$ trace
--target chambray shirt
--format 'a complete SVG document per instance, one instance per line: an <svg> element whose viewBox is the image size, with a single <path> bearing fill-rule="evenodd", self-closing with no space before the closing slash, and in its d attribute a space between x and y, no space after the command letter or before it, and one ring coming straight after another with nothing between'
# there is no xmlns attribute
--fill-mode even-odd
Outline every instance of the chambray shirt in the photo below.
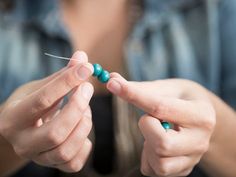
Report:
<svg viewBox="0 0 236 177"><path fill-rule="evenodd" d="M152 80L168 78L183 78L192 80L201 84L218 95L225 101L234 108L236 107L236 0L144 0L144 14L135 26L124 47L124 51L129 73L130 79L138 81ZM47 57L42 53L46 52L63 56L71 56L71 49L67 33L62 24L58 10L57 0L17 0L15 9L11 13L0 12L0 102L2 102L19 86L32 80L38 79L50 74L67 64L63 61L56 61Z"/></svg>

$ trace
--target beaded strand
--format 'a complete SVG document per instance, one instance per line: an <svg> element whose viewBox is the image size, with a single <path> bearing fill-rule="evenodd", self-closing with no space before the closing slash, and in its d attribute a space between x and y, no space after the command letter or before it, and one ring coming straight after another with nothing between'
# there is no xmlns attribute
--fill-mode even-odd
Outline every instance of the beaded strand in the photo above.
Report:
<svg viewBox="0 0 236 177"><path fill-rule="evenodd" d="M96 63L97 64L93 64L94 70L93 76L98 78L98 80L102 83L107 83L109 81L110 77L110 73L107 71L103 69L101 65Z"/></svg>

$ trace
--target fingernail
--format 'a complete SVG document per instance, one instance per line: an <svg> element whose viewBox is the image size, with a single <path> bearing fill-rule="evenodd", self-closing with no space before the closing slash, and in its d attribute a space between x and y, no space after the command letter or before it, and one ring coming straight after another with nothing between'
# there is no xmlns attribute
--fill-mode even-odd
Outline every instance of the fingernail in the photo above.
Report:
<svg viewBox="0 0 236 177"><path fill-rule="evenodd" d="M83 61L87 61L88 59L87 54L85 53L86 52L80 51L78 55L79 59Z"/></svg>
<svg viewBox="0 0 236 177"><path fill-rule="evenodd" d="M92 74L93 70L92 72L93 69L90 67L93 67L87 64L86 65L84 64L81 66L80 66L77 72L78 74L78 78L81 80L85 80L89 78Z"/></svg>
<svg viewBox="0 0 236 177"><path fill-rule="evenodd" d="M121 90L121 84L117 81L115 80L111 80L108 85L109 86L107 86L110 91L114 94L119 94Z"/></svg>
<svg viewBox="0 0 236 177"><path fill-rule="evenodd" d="M82 83L84 84L81 84L80 88L81 86L81 90L83 97L89 100L92 96L93 94L93 88L91 84L87 83Z"/></svg>
<svg viewBox="0 0 236 177"><path fill-rule="evenodd" d="M72 57L72 59L75 59L79 61L77 62L86 62L88 57L87 56L85 52L81 51L78 51L74 53Z"/></svg>

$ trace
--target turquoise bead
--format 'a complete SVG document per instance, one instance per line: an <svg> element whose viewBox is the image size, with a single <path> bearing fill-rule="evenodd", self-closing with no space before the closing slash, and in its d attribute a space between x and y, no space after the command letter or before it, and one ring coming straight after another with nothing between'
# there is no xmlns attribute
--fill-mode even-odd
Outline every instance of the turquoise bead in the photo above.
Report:
<svg viewBox="0 0 236 177"><path fill-rule="evenodd" d="M107 83L110 78L110 73L107 71L105 70L104 69L98 77L98 80L102 83Z"/></svg>
<svg viewBox="0 0 236 177"><path fill-rule="evenodd" d="M94 70L93 76L96 76L97 77L102 73L103 69L101 65L99 64L93 64Z"/></svg>
<svg viewBox="0 0 236 177"><path fill-rule="evenodd" d="M162 125L165 130L166 128L166 130L171 128L171 127L170 123L166 122L161 122Z"/></svg>

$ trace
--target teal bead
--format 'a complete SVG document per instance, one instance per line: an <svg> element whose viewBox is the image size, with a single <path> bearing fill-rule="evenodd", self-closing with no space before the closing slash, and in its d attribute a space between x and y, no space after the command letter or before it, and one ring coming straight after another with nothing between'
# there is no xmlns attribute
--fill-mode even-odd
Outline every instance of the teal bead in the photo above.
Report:
<svg viewBox="0 0 236 177"><path fill-rule="evenodd" d="M98 76L98 80L102 83L107 83L110 78L110 73L108 71L104 70L103 70L101 74Z"/></svg>
<svg viewBox="0 0 236 177"><path fill-rule="evenodd" d="M161 122L162 125L165 130L166 128L166 130L171 128L171 127L170 123L166 122Z"/></svg>
<svg viewBox="0 0 236 177"><path fill-rule="evenodd" d="M96 76L97 77L102 73L103 69L101 65L99 64L93 64L94 70L93 76Z"/></svg>

